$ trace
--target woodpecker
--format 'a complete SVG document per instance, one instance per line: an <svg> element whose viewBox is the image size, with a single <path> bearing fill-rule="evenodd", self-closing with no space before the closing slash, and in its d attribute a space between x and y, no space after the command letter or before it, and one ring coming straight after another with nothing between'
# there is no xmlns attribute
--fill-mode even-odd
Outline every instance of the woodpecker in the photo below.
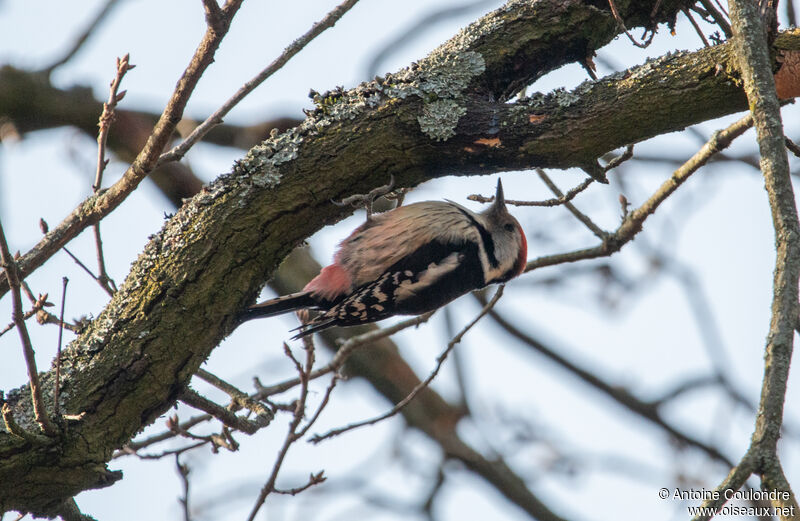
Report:
<svg viewBox="0 0 800 521"><path fill-rule="evenodd" d="M333 326L350 326L378 321L394 315L418 315L439 308L460 296L493 283L503 283L521 274L525 268L527 256L527 242L520 224L505 208L502 184L498 179L495 201L486 211L476 213L453 201L428 201L401 206L387 212L371 216L340 243L332 264L326 267L299 292L269 300L249 307L240 317L241 322L256 318L272 316L292 311L308 309L321 310L320 314L296 329L301 331L293 338L299 338Z"/></svg>

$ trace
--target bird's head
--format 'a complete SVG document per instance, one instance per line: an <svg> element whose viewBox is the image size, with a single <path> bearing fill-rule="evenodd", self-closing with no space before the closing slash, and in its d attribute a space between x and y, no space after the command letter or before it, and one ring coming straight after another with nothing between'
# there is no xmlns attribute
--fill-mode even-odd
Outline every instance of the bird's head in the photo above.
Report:
<svg viewBox="0 0 800 521"><path fill-rule="evenodd" d="M480 214L484 225L492 239L495 258L497 262L496 266L492 265L486 275L486 283L492 283L504 282L521 274L525 267L527 259L527 243L524 233L520 224L508 211L505 204L503 189L500 179L498 179L495 201L489 208Z"/></svg>

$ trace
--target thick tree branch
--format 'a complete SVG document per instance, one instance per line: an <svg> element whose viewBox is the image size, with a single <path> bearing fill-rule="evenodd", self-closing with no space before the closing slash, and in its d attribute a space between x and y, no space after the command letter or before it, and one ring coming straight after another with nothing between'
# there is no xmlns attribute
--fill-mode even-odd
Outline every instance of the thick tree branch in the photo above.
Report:
<svg viewBox="0 0 800 521"><path fill-rule="evenodd" d="M760 473L763 487L769 491L782 492L771 502L774 507L786 508L787 516L781 515L782 519L800 519L798 503L782 470L777 445L783 422L784 402L791 359L796 321L800 307L798 303L798 282L800 278L800 226L790 174L779 104L767 42L767 29L756 5L748 0L732 0L730 4L735 51L758 137L761 159L760 163L772 213L777 255L773 281L772 313L765 352L765 371L755 428L748 451L717 489L720 498L707 500L703 506L718 510L725 502L723 491L740 489L752 473ZM695 520L706 520L713 516L707 515L696 516Z"/></svg>
<svg viewBox="0 0 800 521"><path fill-rule="evenodd" d="M569 62L581 60L610 41L619 33L620 27L609 10L600 9L583 0L549 0L545 1L512 3L487 15L461 32L426 59L426 65L415 72L406 70L392 80L354 90L346 106L340 106L330 117L308 119L299 134L333 125L334 129L344 122L365 124L364 117L377 116L384 118L392 106L398 110L407 106L403 117L392 119L401 124L413 122L414 140L398 143L394 150L399 151L418 142L418 127L435 140L450 136L467 100L462 98L468 92L491 92L495 98L505 99L542 75ZM103 194L86 200L19 261L23 279L88 226L93 224L116 208L154 167L161 152L171 136L197 80L208 65L241 0L229 0L218 17L208 17L212 22L205 37L147 143L123 177ZM660 6L655 19L651 18L652 2L616 1L618 11L629 27L667 21L672 22L678 11L692 2L686 0L659 0ZM373 111L378 101L371 90L386 83L389 90L384 97L383 110ZM419 99L443 98L425 105L426 112L420 116ZM417 174L410 182L419 183L419 164L409 157L400 164L415 163ZM365 131L365 140L374 141L376 134ZM9 288L0 280L0 297ZM392 141L390 137L383 135L383 149ZM370 183L362 176L357 176L363 188ZM377 131L388 130L382 124ZM384 156L383 161L395 159ZM297 133L289 138L298 139Z"/></svg>

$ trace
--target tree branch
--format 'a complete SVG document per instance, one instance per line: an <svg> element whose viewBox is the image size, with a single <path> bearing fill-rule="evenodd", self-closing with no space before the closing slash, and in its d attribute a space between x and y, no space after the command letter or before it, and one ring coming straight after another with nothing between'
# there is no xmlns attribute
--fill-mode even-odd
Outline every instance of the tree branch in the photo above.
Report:
<svg viewBox="0 0 800 521"><path fill-rule="evenodd" d="M783 420L783 408L792 353L795 327L800 306L798 302L798 282L800 278L800 227L790 175L778 97L776 92L767 42L767 30L755 3L745 0L730 0L733 37L733 43L758 137L761 159L760 163L772 213L777 255L773 283L772 313L765 351L765 370L759 407L750 447L740 462L717 488L719 498L706 501L703 506L718 510L726 501L723 491L738 490L752 473L760 473L763 485L769 490L789 493L788 500L780 497L772 501L773 507L791 507L795 519L800 513L797 501L782 471L777 446ZM698 520L711 519L709 514L694 518Z"/></svg>

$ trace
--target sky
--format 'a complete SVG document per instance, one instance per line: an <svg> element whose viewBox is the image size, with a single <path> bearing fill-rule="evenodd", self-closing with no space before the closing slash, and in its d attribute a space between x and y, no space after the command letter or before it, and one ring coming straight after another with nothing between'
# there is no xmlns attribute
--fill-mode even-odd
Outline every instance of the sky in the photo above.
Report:
<svg viewBox="0 0 800 521"><path fill-rule="evenodd" d="M528 274L509 284L498 308L568 357L644 397L654 397L689 376L707 374L714 355L752 403L758 400L763 369L763 348L768 326L774 251L769 208L759 171L740 163L720 162L707 166L658 211L641 236L614 259L638 288L631 294L595 284L579 273L567 285L547 286L548 270ZM469 382L466 398L476 418L459 426L459 434L486 454L499 453L556 512L575 520L686 518L685 503L657 498L660 487L675 488L681 475L698 488L714 488L727 471L690 451L674 449L664 435L484 321L456 348ZM388 494L400 503L423 494L440 454L421 433L406 432L401 417L316 445L300 443L291 451L278 484L286 488L302 483L310 473L325 469L329 482L296 498L271 497L260 519L348 519L365 511L376 519L408 519L408 512L380 509L349 490L367 473L369 498ZM89 85L98 99L105 99L116 57L129 52L136 67L124 78L124 108L160 111L205 29L200 1L123 0L82 51L53 76L57 86ZM413 0L402 5L364 0L236 108L226 120L244 125L310 108L309 91L354 86L368 77L366 67L375 53L435 10L429 2ZM40 239L39 217L54 225L90 193L96 151L94 141L66 127L40 132L0 145L0 214L12 251L26 251ZM328 1L285 3L248 1L243 7L187 109L187 117L203 119L337 3ZM192 470L192 499L200 519L244 519L268 472L285 431L285 420L251 437L240 436L241 451L210 456L205 448L185 458ZM103 2L68 3L44 0L36 10L22 0L0 1L0 63L31 69L47 66L92 16ZM83 511L100 519L178 518L180 485L172 458L151 462L122 457L109 465L126 473L123 481L107 489L82 493L76 498ZM278 382L294 373L275 339L288 339L295 319L278 317L246 324L214 351L204 367L247 390L255 373L265 382ZM160 228L171 205L147 182L102 224L109 272L119 285L151 234ZM691 393L668 408L667 418L696 436L719 444L734 461L746 450L754 420L752 412L734 407L717 391ZM527 519L525 514L476 477L448 463L444 488L433 507L437 519ZM670 175L670 165L638 161L624 165L624 189L612 173L612 183L580 195L575 202L602 226L612 230L618 224L620 191L636 206ZM512 208L528 235L529 257L593 245L593 237L562 208ZM57 301L63 276L70 278L66 316L98 316L108 297L62 252L28 279L34 289ZM637 50L622 36L601 51L597 60L599 76L612 72L607 66L629 67L673 49L697 49L703 45L684 18L673 37L663 28L650 47ZM314 431L319 432L386 411L390 406L362 381L341 384ZM396 48L379 67L380 72L396 70L421 57L498 3L486 3L432 26ZM443 311L427 325L395 335L401 353L423 379L448 341ZM407 202L448 198L478 210L466 195L492 192L497 176L432 180L410 193ZM782 447L784 468L796 491L800 486L798 371L791 374L786 405L788 426L794 430ZM199 144L185 159L205 181L227 172L243 151ZM683 162L702 144L688 133L673 133L635 146L637 155L670 155ZM16 335L0 336L0 389L16 388L27 380ZM509 199L545 199L551 196L533 172L510 172L501 175ZM320 262L329 260L337 243L365 218L360 211L309 240ZM582 68L572 64L541 78L528 92L574 87L587 78ZM55 350L57 329L30 325L40 370L48 368ZM467 323L480 311L474 300L465 296L447 308L457 328ZM447 398L457 399L460 393L451 359L432 386ZM71 242L68 249L93 265L94 243L89 232ZM789 137L800 138L797 107L783 109ZM563 190L580 183L582 172L551 172ZM731 156L755 150L755 135L751 130L730 149ZM655 271L652 252L659 251L673 259L671 275ZM699 324L690 291L702 296L712 313ZM705 136L737 119L737 115L697 126ZM105 177L108 185L118 178L127 165L112 160ZM0 317L10 317L10 298L0 299ZM220 394L195 380L195 388L221 401ZM328 382L319 380L313 386L318 400ZM145 431L145 435L163 430L163 418ZM571 474L562 467L571 461L583 470ZM182 405L178 411L183 419L193 413Z"/></svg>

